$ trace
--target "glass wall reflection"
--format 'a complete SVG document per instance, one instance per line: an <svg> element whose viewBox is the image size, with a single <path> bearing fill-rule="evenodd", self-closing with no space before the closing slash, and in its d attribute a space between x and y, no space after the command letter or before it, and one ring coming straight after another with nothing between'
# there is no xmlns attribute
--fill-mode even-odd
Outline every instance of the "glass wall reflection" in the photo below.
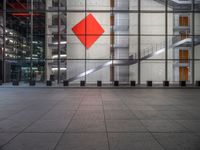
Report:
<svg viewBox="0 0 200 150"><path fill-rule="evenodd" d="M15 80L25 82L32 80L39 82L43 82L50 79L56 83L61 83L65 80L69 81L73 84L78 84L81 80L85 80L89 84L93 84L100 79L105 83L110 84L117 80L122 83L127 84L133 80L140 84L144 84L148 79L160 84L163 80L168 80L173 83L177 83L180 81L186 81L191 84L200 79L199 68L200 54L199 50L200 44L200 4L199 0L190 1L172 0L72 0L0 0L0 80L7 83Z"/></svg>

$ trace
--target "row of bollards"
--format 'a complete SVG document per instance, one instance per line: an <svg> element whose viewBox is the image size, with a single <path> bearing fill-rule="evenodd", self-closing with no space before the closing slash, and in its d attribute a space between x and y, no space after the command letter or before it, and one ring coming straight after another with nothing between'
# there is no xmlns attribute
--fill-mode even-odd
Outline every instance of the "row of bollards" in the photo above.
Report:
<svg viewBox="0 0 200 150"><path fill-rule="evenodd" d="M185 81L180 81L179 84L180 87L185 87L187 86L187 82ZM163 85L164 87L168 87L170 86L170 82L168 81L163 81ZM147 87L152 87L153 85L153 81L147 81L146 84ZM113 84L113 86L117 87L120 86L120 85L119 81L114 81ZM130 81L130 86L132 87L136 86L136 81ZM82 87L86 86L86 82L84 81L80 81L80 86ZM101 87L103 85L102 82L103 81L97 81L97 87ZM69 86L69 82L67 81L63 81L63 86ZM46 85L48 86L52 86L52 81L47 81ZM200 81L196 81L196 86L200 86Z"/></svg>
<svg viewBox="0 0 200 150"><path fill-rule="evenodd" d="M187 82L185 81L179 81L179 86L181 87L185 87L187 86ZM168 87L170 86L170 82L168 81L163 81L163 87ZM152 87L153 85L153 81L147 81L146 84L147 87ZM113 84L113 86L117 87L121 85L120 84L119 81L114 81ZM52 86L53 84L51 80L47 80L49 81L46 81L46 86ZM132 87L135 87L136 85L136 81L130 81L130 84L128 84ZM63 86L65 87L69 86L69 81L65 80L67 81L63 81ZM86 86L86 82L84 81L80 81L80 86L82 87ZM103 85L102 82L103 81L97 81L97 87L101 87ZM12 84L14 86L19 86L19 81L13 81ZM36 81L30 81L29 84L30 86L34 86L36 85ZM196 86L200 87L200 81L196 81ZM2 85L2 83L0 80L0 85Z"/></svg>

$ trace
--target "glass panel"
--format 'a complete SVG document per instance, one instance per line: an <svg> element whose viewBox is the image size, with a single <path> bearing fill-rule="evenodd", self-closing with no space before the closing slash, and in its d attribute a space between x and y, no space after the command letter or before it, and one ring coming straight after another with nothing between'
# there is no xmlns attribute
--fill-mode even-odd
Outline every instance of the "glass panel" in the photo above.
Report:
<svg viewBox="0 0 200 150"><path fill-rule="evenodd" d="M123 64L125 65L119 65L115 66L114 71L115 74L114 77L115 80L120 82L122 84L128 84L129 82L130 71L129 70L129 65Z"/></svg>
<svg viewBox="0 0 200 150"><path fill-rule="evenodd" d="M200 35L200 18L199 20L200 16L200 13L195 13L195 28L194 26L195 30L195 35Z"/></svg>
<svg viewBox="0 0 200 150"><path fill-rule="evenodd" d="M61 1L65 3L65 1L67 2L67 10L85 10L86 6L86 0L83 0L79 1L81 0L63 0Z"/></svg>
<svg viewBox="0 0 200 150"><path fill-rule="evenodd" d="M185 1L180 0L174 1L175 0L171 1L173 0L168 1L170 0L166 1L168 2L168 8L170 11L174 10L178 11L182 12L180 11L186 11L184 12L189 11L193 10L192 9L192 1L188 0L183 0Z"/></svg>
<svg viewBox="0 0 200 150"><path fill-rule="evenodd" d="M20 81L24 81L26 82L30 80L30 60L20 59L22 60L5 60L4 64L5 64L6 67L5 68L4 72L6 76L5 81L6 82L10 82L14 80Z"/></svg>
<svg viewBox="0 0 200 150"><path fill-rule="evenodd" d="M136 81L138 84L138 64L137 63L133 63L133 64L129 66L129 71L130 69L129 74L129 80L132 81Z"/></svg>
<svg viewBox="0 0 200 150"><path fill-rule="evenodd" d="M85 81L86 77L85 75L87 74L85 74L86 70L86 61L84 60L67 60L67 78L71 83L72 84L80 84L78 83L82 80Z"/></svg>
<svg viewBox="0 0 200 150"><path fill-rule="evenodd" d="M3 12L3 2L4 4L3 0L0 1L1 2L0 5L0 12Z"/></svg>
<svg viewBox="0 0 200 150"><path fill-rule="evenodd" d="M67 52L67 58L70 59L85 59L85 48L76 36L68 36Z"/></svg>
<svg viewBox="0 0 200 150"><path fill-rule="evenodd" d="M165 59L165 36L141 36L141 59Z"/></svg>
<svg viewBox="0 0 200 150"><path fill-rule="evenodd" d="M200 60L196 60L195 63L195 79L196 81L200 81Z"/></svg>
<svg viewBox="0 0 200 150"><path fill-rule="evenodd" d="M168 79L170 82L171 83L175 83L176 79L175 81L175 75L174 70L175 72L174 65L174 61L172 60L168 60L168 69L167 67L168 71L167 73L168 75ZM178 82L177 81L177 83L178 83Z"/></svg>
<svg viewBox="0 0 200 150"><path fill-rule="evenodd" d="M137 35L138 33L138 13L129 13L129 34L132 34Z"/></svg>
<svg viewBox="0 0 200 150"><path fill-rule="evenodd" d="M153 81L155 83L160 83L165 80L165 61L157 60L145 60L141 62L141 81L142 83L146 83L146 81Z"/></svg>
<svg viewBox="0 0 200 150"><path fill-rule="evenodd" d="M200 36L195 36L195 48L194 46L195 52L195 59L200 60Z"/></svg>
<svg viewBox="0 0 200 150"><path fill-rule="evenodd" d="M199 11L200 9L200 1L198 0L194 0L195 4L195 11Z"/></svg>
<svg viewBox="0 0 200 150"><path fill-rule="evenodd" d="M86 44L87 42L89 46L90 47L86 46L86 58L89 59L110 59L111 55L111 44L112 40L110 36L111 32L111 20L110 13L88 13L87 16L88 18L86 26ZM91 27L95 28L97 29L90 30Z"/></svg>
<svg viewBox="0 0 200 150"><path fill-rule="evenodd" d="M48 1L42 0L32 0L33 2L33 11L45 13L44 10L45 12L46 4Z"/></svg>
<svg viewBox="0 0 200 150"><path fill-rule="evenodd" d="M111 2L111 0L100 0L96 1L92 0L86 0L86 5L87 3L86 8L88 10L110 10ZM116 2L115 4L117 4Z"/></svg>
<svg viewBox="0 0 200 150"><path fill-rule="evenodd" d="M45 67L46 71L46 79L49 80L53 81L54 82L58 82L58 71L59 69L58 64L58 60L51 59L47 59L49 60L46 60L46 69Z"/></svg>
<svg viewBox="0 0 200 150"><path fill-rule="evenodd" d="M29 7L29 3L24 3L20 5L19 6L15 1L13 5L10 5L14 2L7 1L7 6L8 4L7 10L11 11L6 13L6 23L5 48L5 52L4 57L5 55L5 60L4 64L6 65L6 69L4 71L4 77L5 81L19 80L20 81L26 81L30 80L31 55L31 17L29 13L27 12L13 12L16 11L20 11L18 10L24 11L28 11Z"/></svg>
<svg viewBox="0 0 200 150"><path fill-rule="evenodd" d="M37 61L37 59L33 59L32 74L32 79L38 82L44 82L45 80L45 60L39 58Z"/></svg>
<svg viewBox="0 0 200 150"><path fill-rule="evenodd" d="M147 0L141 0L141 10L147 10L158 11L162 11L160 10L164 11L165 9L165 2L161 1Z"/></svg>
<svg viewBox="0 0 200 150"><path fill-rule="evenodd" d="M7 12L12 12L13 16L21 16L25 17L26 16L30 16L30 14L28 13L31 9L31 1L29 0L24 0L26 1L18 0L20 1L16 0L6 0L6 4L7 4L6 6Z"/></svg>
<svg viewBox="0 0 200 150"><path fill-rule="evenodd" d="M165 33L165 14L163 13L142 13L141 16L141 34L156 35L164 35Z"/></svg>
<svg viewBox="0 0 200 150"><path fill-rule="evenodd" d="M44 11L38 10L34 10L33 13L33 26L32 24L33 30L33 35L40 35L44 37L46 36L44 36L45 34L45 26L46 26L45 22L46 24L45 20L46 22L45 17L46 13Z"/></svg>
<svg viewBox="0 0 200 150"><path fill-rule="evenodd" d="M138 10L138 0L129 0L129 6L130 10Z"/></svg>
<svg viewBox="0 0 200 150"><path fill-rule="evenodd" d="M109 65L111 61L109 60L87 60L87 83L97 84L96 83L98 82L96 81L101 81L105 84L107 84L111 83L111 76L112 72L110 71L112 71L110 65Z"/></svg>
<svg viewBox="0 0 200 150"><path fill-rule="evenodd" d="M3 12L0 11L0 44L2 48L3 42Z"/></svg>

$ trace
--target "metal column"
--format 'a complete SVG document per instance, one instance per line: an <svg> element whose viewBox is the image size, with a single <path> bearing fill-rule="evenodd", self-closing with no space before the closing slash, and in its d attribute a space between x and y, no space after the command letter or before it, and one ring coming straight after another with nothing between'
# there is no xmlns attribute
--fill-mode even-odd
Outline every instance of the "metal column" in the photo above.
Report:
<svg viewBox="0 0 200 150"><path fill-rule="evenodd" d="M165 81L168 81L168 0L165 0Z"/></svg>
<svg viewBox="0 0 200 150"><path fill-rule="evenodd" d="M6 43L6 11L7 13L6 4L6 0L4 0L3 3L3 43L2 58L2 81L4 84L6 80L5 77L6 79L5 74L5 57Z"/></svg>
<svg viewBox="0 0 200 150"><path fill-rule="evenodd" d="M141 0L138 0L138 85L142 84L141 83L141 60L140 62L141 54Z"/></svg>
<svg viewBox="0 0 200 150"><path fill-rule="evenodd" d="M58 67L57 80L58 85L60 82L60 65L61 67L60 62L60 52L61 54L60 49L61 39L60 35L61 37L60 30L61 23L60 12L60 0L58 0L58 36L57 34L58 38L58 60L57 58L58 63L57 61L58 65L57 63Z"/></svg>
<svg viewBox="0 0 200 150"><path fill-rule="evenodd" d="M192 84L195 84L195 0L192 0Z"/></svg>
<svg viewBox="0 0 200 150"><path fill-rule="evenodd" d="M31 11L30 9L31 13L30 11L31 15L31 21L30 19L31 30L31 36L30 34L31 38L31 39L30 43L31 41L30 49L30 56L31 54L30 59L31 57L30 62L30 81L34 80L33 79L33 72L32 74L33 68L32 70L33 66L33 22L34 24L33 19L33 0L31 0Z"/></svg>

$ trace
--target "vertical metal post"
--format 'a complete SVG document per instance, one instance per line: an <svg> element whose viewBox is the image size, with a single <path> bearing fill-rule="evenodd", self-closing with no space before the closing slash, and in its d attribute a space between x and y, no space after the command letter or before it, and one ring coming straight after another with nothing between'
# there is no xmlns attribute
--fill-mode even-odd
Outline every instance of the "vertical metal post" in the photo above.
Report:
<svg viewBox="0 0 200 150"><path fill-rule="evenodd" d="M195 0L192 0L192 84L195 84Z"/></svg>
<svg viewBox="0 0 200 150"><path fill-rule="evenodd" d="M141 0L138 0L138 85L142 84L141 83L141 60L140 62L141 54Z"/></svg>
<svg viewBox="0 0 200 150"><path fill-rule="evenodd" d="M31 21L30 19L31 33L30 32L31 36L30 34L31 38L31 40L30 43L31 41L30 48L30 56L31 54L30 59L30 79L32 82L33 78L33 73L32 75L33 69L32 70L33 66L33 0L31 0L31 11L30 9L31 13L30 11L31 15L31 19L30 17Z"/></svg>
<svg viewBox="0 0 200 150"><path fill-rule="evenodd" d="M87 77L86 73L87 69L87 49L85 46L85 83L87 81ZM85 21L85 42L87 45L87 21ZM87 0L85 0L85 18L87 15ZM91 63L91 62L90 61L90 63Z"/></svg>
<svg viewBox="0 0 200 150"><path fill-rule="evenodd" d="M165 81L168 81L168 0L165 0Z"/></svg>
<svg viewBox="0 0 200 150"><path fill-rule="evenodd" d="M60 0L58 0L58 36L57 34L58 38L58 44L57 42L58 46L58 61L57 59L58 63L58 68L57 81L58 85L60 82L60 52L61 54L60 49L61 38L60 35L61 37L60 32L61 21L60 16Z"/></svg>
<svg viewBox="0 0 200 150"><path fill-rule="evenodd" d="M114 43L114 37L115 39L114 33L115 17L114 12L115 0L110 0L111 12L110 16L112 17L110 19L111 23L110 21L111 26L110 37L110 58L112 61L112 63L110 67L110 80L112 83L112 85L115 79L115 71L114 62L115 56L114 52L115 54Z"/></svg>
<svg viewBox="0 0 200 150"><path fill-rule="evenodd" d="M45 63L45 81L48 80L48 75L49 77L48 72L48 1L46 1L45 4L45 55L44 59Z"/></svg>
<svg viewBox="0 0 200 150"><path fill-rule="evenodd" d="M5 69L5 57L6 43L6 14L7 10L6 5L6 0L4 0L3 3L3 42L2 57L2 82L5 83L6 82Z"/></svg>
<svg viewBox="0 0 200 150"><path fill-rule="evenodd" d="M67 63L68 57L68 34L67 29L68 17L67 19L68 15L68 11L67 4L68 6L68 1L66 0L65 8L66 18L66 22L65 26L66 30L65 28L66 32L66 36L65 34L66 38L66 42L67 40L66 44L66 48L65 46L66 50L66 56L67 56L65 61L66 73L65 71L66 75L66 81L68 78L68 73L67 75L68 71L68 61Z"/></svg>

